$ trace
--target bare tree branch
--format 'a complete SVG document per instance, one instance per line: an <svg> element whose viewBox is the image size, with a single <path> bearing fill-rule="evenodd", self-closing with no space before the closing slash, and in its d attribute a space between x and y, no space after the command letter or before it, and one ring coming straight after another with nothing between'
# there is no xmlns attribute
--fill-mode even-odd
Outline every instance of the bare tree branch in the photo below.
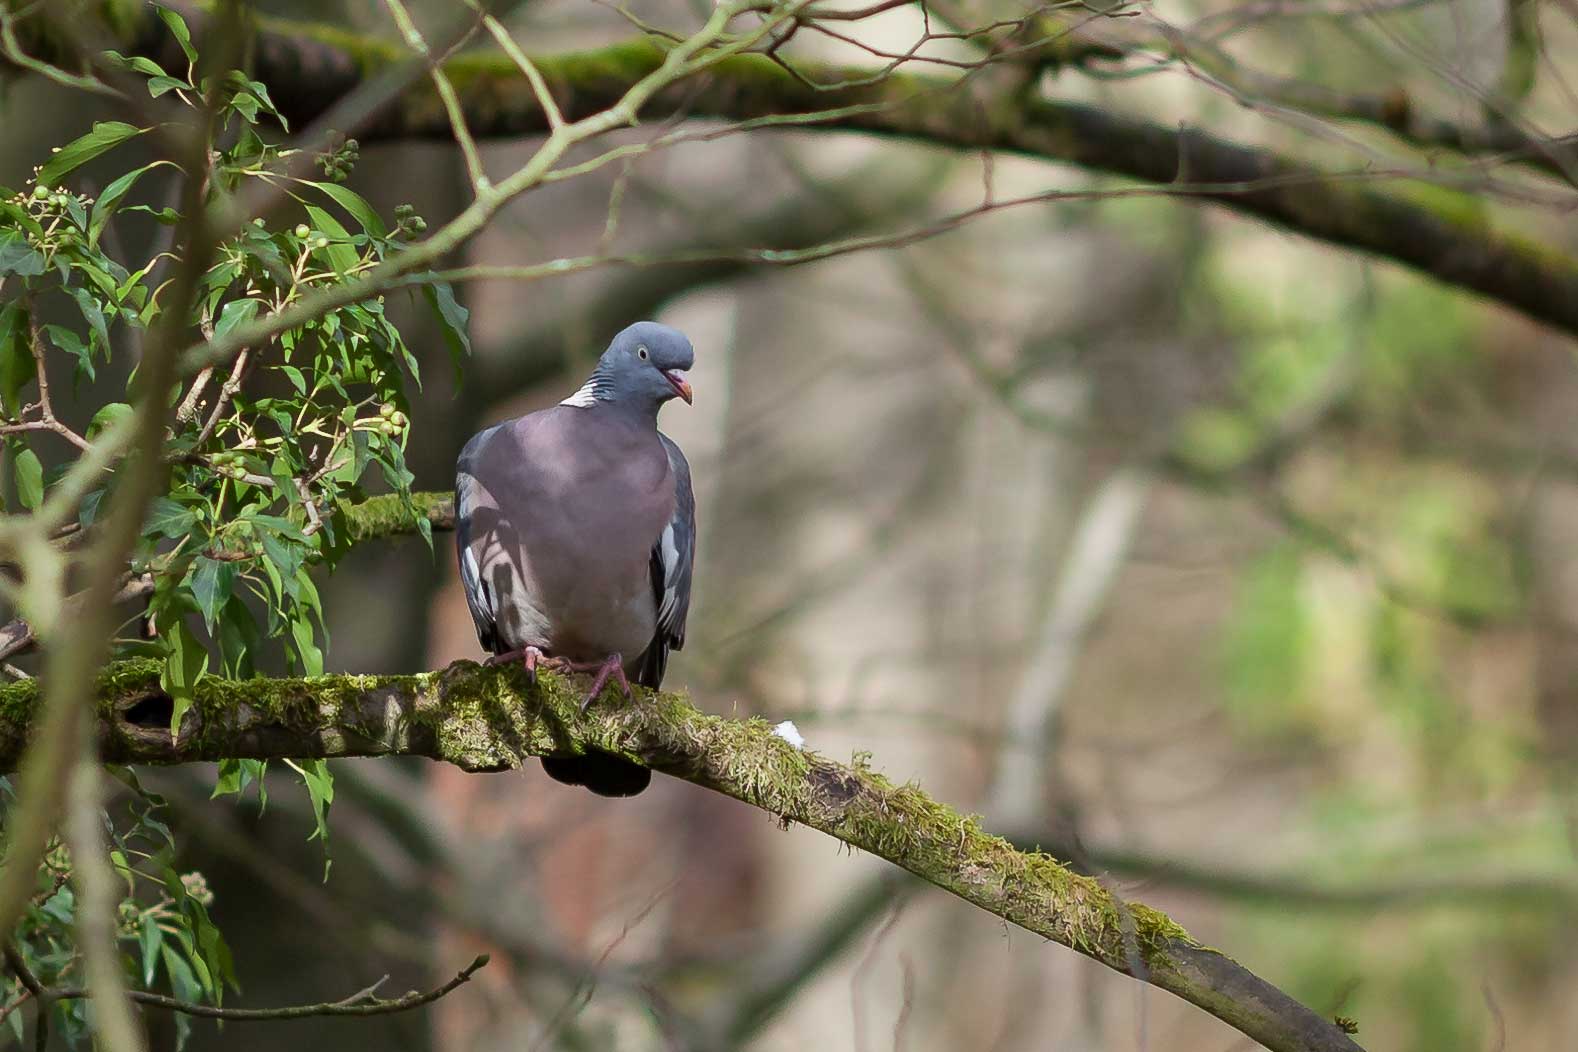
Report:
<svg viewBox="0 0 1578 1052"><path fill-rule="evenodd" d="M360 1017L399 1013L428 1005L447 995L470 980L473 974L489 963L489 955L483 954L441 986L425 992L413 991L399 997L387 999L376 997L375 992L383 980L340 1001L259 1009L229 1008L184 1001L164 995L145 991L129 991L128 998L141 1005L191 1016L227 1021L272 1021L319 1017ZM63 988L43 991L50 1001L88 997L91 993L85 988Z"/></svg>
<svg viewBox="0 0 1578 1052"><path fill-rule="evenodd" d="M1409 182L1389 191L1375 185L1388 172L1327 172L1291 158L1189 129L1172 128L1090 106L954 78L798 63L794 74L766 54L739 54L714 62L703 74L666 85L643 102L643 117L780 118L774 124L872 132L962 148L1010 151L1157 184L1285 227L1303 235L1403 263L1449 284L1475 291L1570 333L1578 333L1578 263L1558 250L1489 224L1468 196L1422 181L1426 170L1389 174ZM307 123L368 78L407 61L398 44L270 20L259 35L255 71L289 119ZM553 116L516 60L500 51L479 51L452 58L444 67L470 131L478 139L548 133ZM592 51L539 56L530 61L566 121L577 121L619 103L634 84L659 68L668 52L652 38L642 37ZM362 132L363 139L453 138L447 107L429 84L415 84ZM151 8L133 0L102 0L124 48L156 54L165 46ZM43 61L51 61L50 40L17 26L21 44Z"/></svg>

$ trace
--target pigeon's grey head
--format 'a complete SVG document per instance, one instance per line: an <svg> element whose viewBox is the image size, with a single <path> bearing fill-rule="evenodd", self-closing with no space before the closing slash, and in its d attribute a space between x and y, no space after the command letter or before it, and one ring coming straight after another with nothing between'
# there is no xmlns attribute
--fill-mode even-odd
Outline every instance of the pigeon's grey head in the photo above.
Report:
<svg viewBox="0 0 1578 1052"><path fill-rule="evenodd" d="M654 322L644 321L633 324L620 332L601 356L593 373L584 386L561 404L586 407L603 402L650 410L654 415L663 403L677 396L691 403L692 391L685 372L694 365L694 351L689 340L677 330Z"/></svg>

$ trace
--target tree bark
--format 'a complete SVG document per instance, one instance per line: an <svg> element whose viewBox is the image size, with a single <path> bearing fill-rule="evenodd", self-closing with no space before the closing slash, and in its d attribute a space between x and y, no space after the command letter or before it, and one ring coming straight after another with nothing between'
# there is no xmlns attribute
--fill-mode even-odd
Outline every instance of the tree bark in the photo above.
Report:
<svg viewBox="0 0 1578 1052"><path fill-rule="evenodd" d="M632 705L601 702L582 714L580 683L544 672L532 686L517 667L489 668L462 661L440 671L404 676L338 675L307 679L201 680L176 737L169 730L174 701L159 686L160 663L140 660L111 664L97 682L97 723L101 755L108 763L172 764L240 758L265 759L409 755L447 762L471 772L514 769L530 758L607 750L761 809L785 824L801 823L872 853L1001 918L1190 1001L1276 1052L1358 1052L1360 1047L1342 1030L1221 953L1201 945L1161 911L1118 898L1108 887L1039 852L1021 851L913 785L896 785L859 758L845 766L778 738L763 720L739 721L702 713L680 693L640 691ZM39 702L39 680L0 687L0 773L16 770Z"/></svg>

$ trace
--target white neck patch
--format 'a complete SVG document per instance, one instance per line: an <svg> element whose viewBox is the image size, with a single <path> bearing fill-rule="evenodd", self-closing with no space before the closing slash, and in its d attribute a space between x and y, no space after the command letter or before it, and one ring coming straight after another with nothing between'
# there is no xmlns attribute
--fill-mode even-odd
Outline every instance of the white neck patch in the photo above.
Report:
<svg viewBox="0 0 1578 1052"><path fill-rule="evenodd" d="M587 380L580 389L559 403L559 405L586 408L594 406L598 400L598 387L595 377Z"/></svg>

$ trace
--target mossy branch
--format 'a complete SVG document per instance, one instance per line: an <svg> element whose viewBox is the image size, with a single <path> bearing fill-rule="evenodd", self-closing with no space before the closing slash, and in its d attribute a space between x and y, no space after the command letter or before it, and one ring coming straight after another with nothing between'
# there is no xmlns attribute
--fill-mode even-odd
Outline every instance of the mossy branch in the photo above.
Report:
<svg viewBox="0 0 1578 1052"><path fill-rule="evenodd" d="M786 125L869 132L964 149L1014 152L1127 177L1277 224L1305 236L1399 262L1447 283L1482 294L1564 331L1578 335L1578 262L1557 248L1510 232L1490 222L1474 197L1420 181L1385 192L1374 179L1328 172L1282 155L1189 129L1170 128L1103 109L927 75L796 62L799 78L763 55L742 53L656 93L642 109L644 118L787 118ZM291 122L304 126L368 79L410 61L399 43L317 24L260 19L253 71ZM566 120L578 120L615 104L632 85L663 63L664 50L653 38L641 37L594 50L534 56L533 61ZM503 52L479 50L453 57L444 67L471 132L478 139L543 133L549 123L527 78ZM418 80L359 134L365 139L452 138L450 117L431 83ZM157 58L173 48L151 6L141 0L98 0L103 19L121 50ZM23 50L50 63L72 61L40 17L16 24ZM210 4L177 4L197 16Z"/></svg>
<svg viewBox="0 0 1578 1052"><path fill-rule="evenodd" d="M350 540L353 544L416 532L418 528L418 517L425 519L433 530L452 530L454 526L453 494L446 492L419 491L411 493L411 505L415 508L416 517L397 494L386 494L342 506Z"/></svg>
<svg viewBox="0 0 1578 1052"><path fill-rule="evenodd" d="M704 714L679 693L641 691L633 704L599 703L583 716L579 683L546 673L534 687L517 667L487 668L465 661L439 671L405 676L336 675L309 679L203 680L175 738L168 733L173 701L159 686L159 664L143 660L113 664L97 681L97 713L101 753L106 761L133 764L170 764L227 759L415 755L450 763L470 772L516 769L531 757L607 750L766 811L785 823L802 823L893 863L984 910L1194 1003L1276 1052L1357 1052L1358 1046L1342 1030L1222 954L1201 945L1161 911L1119 899L1108 887L1039 852L1022 851L912 785L896 785L863 762L839 764L778 738L761 719L742 721ZM16 769L40 700L37 680L0 687L0 772Z"/></svg>

